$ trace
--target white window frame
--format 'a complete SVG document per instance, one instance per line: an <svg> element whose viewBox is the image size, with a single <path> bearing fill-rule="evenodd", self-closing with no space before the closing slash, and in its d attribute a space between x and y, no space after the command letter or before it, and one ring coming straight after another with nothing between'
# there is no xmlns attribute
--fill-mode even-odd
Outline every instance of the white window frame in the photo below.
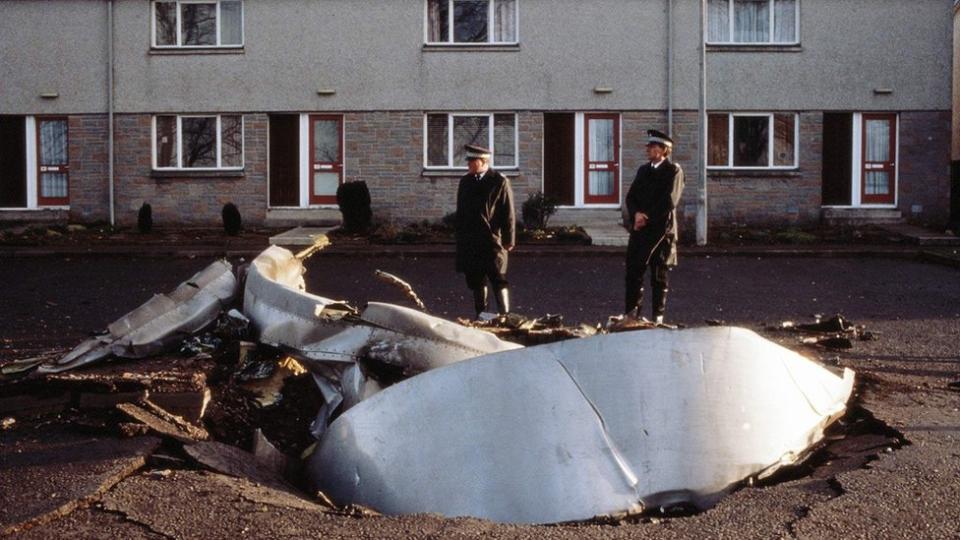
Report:
<svg viewBox="0 0 960 540"><path fill-rule="evenodd" d="M487 147L493 151L489 167L501 170L515 170L519 168L519 135L518 114L514 112L458 112L454 113L434 112L428 112L423 115L423 162L425 170L468 170L467 164L452 164L455 155L453 138L453 117L481 117L486 116L488 120L488 136ZM502 167L497 167L494 140L495 123L494 115L509 115L514 117L514 164ZM428 115L447 114L447 151L448 161L447 165L429 165L428 158L429 143L428 130Z"/></svg>
<svg viewBox="0 0 960 540"><path fill-rule="evenodd" d="M424 0L424 43L428 45L434 45L456 47L483 46L519 45L520 33L519 4L521 0L516 0L514 4L514 21L516 29L514 41L494 41L495 16L497 0L490 0L487 20L488 38L487 42L460 42L454 41L454 0L446 0L448 4L448 41L430 41L429 0Z"/></svg>
<svg viewBox="0 0 960 540"><path fill-rule="evenodd" d="M150 4L151 34L151 47L157 49L200 49L223 48L230 49L243 48L245 41L245 10L244 1L240 0L240 44L221 44L221 0L152 0ZM216 45L182 45L182 30L181 5L186 4L212 4L216 4ZM175 3L177 20L176 29L177 43L169 45L157 45L157 16L156 5L161 3Z"/></svg>
<svg viewBox="0 0 960 540"><path fill-rule="evenodd" d="M707 165L708 170L794 170L798 168L799 150L799 114L794 112L772 112L768 113L756 112L733 113L729 112L708 112L707 117L711 115L727 114L727 149L727 165ZM737 166L733 164L734 156L734 119L745 117L764 117L768 119L768 166ZM775 144L774 119L775 114L792 114L794 118L794 130L793 161L791 165L773 165ZM707 143L708 151L710 142L708 139ZM706 157L709 159L709 152Z"/></svg>
<svg viewBox="0 0 960 540"><path fill-rule="evenodd" d="M774 31L775 27L775 19L774 0L768 0L769 4L769 35L770 37L768 41L734 41L735 33L734 4L734 0L726 0L728 4L728 34L730 37L730 41L710 41L708 33L703 37L708 45L753 46L779 46L800 45L800 24L801 0L796 0L795 7L795 18L794 41L775 41Z"/></svg>
<svg viewBox="0 0 960 540"><path fill-rule="evenodd" d="M243 114L155 114L151 120L152 166L153 170L162 171L238 171L244 169L245 161L245 118ZM182 133L182 118L216 118L216 159L217 165L213 167L183 167L183 160ZM173 167L159 167L157 161L157 120L158 116L176 116L177 138L176 142L177 154L177 165ZM222 166L222 116L239 116L241 121L240 127L241 133L240 166Z"/></svg>

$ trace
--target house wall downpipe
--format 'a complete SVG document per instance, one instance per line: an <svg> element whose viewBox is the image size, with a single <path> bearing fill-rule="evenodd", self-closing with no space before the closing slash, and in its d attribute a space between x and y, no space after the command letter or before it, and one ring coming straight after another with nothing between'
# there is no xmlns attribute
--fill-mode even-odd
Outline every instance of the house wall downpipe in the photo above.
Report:
<svg viewBox="0 0 960 540"><path fill-rule="evenodd" d="M114 0L108 0L107 29L108 55L107 64L108 131L108 182L109 204L109 222L112 228L116 222L115 216L114 155Z"/></svg>
<svg viewBox="0 0 960 540"><path fill-rule="evenodd" d="M707 6L706 0L700 0L700 52L699 109L698 160L699 184L697 204L696 231L696 242L699 247L707 244L708 215L707 210L707 194L706 147L707 137L706 92L706 28Z"/></svg>
<svg viewBox="0 0 960 540"><path fill-rule="evenodd" d="M673 11L673 0L667 0L667 119L668 135L673 138L673 67L674 61L673 50L674 42Z"/></svg>

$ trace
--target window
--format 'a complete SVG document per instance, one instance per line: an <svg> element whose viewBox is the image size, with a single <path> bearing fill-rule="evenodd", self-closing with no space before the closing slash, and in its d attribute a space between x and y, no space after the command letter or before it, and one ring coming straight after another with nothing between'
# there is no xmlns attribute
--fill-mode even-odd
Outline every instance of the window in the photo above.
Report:
<svg viewBox="0 0 960 540"><path fill-rule="evenodd" d="M514 44L518 42L517 27L518 0L426 0L426 42L430 44Z"/></svg>
<svg viewBox="0 0 960 540"><path fill-rule="evenodd" d="M798 128L797 115L792 113L746 113L742 114L728 113L708 115L708 166L712 168L737 168L756 169L795 168L797 163L797 148Z"/></svg>
<svg viewBox="0 0 960 540"><path fill-rule="evenodd" d="M425 141L424 158L426 168L449 168L466 169L464 145L473 144L491 148L493 152L491 166L502 168L517 168L517 122L516 115L512 113L481 114L475 113L439 113L425 115Z"/></svg>
<svg viewBox="0 0 960 540"><path fill-rule="evenodd" d="M154 0L153 5L153 46L160 48L180 47L189 48L216 47L239 47L243 45L243 19L242 0Z"/></svg>
<svg viewBox="0 0 960 540"><path fill-rule="evenodd" d="M708 31L707 42L713 44L798 44L799 0L708 0Z"/></svg>
<svg viewBox="0 0 960 540"><path fill-rule="evenodd" d="M154 118L154 169L239 169L243 167L243 118L239 115L186 116L159 115Z"/></svg>

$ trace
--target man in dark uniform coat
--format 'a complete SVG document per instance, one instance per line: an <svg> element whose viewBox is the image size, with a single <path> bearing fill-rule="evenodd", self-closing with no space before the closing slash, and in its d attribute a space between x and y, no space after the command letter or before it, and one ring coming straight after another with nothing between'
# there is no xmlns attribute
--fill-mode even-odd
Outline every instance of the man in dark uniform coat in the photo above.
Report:
<svg viewBox="0 0 960 540"><path fill-rule="evenodd" d="M658 324L663 322L668 286L668 270L677 264L676 244L677 240L677 227L675 211L682 193L684 180L682 168L668 159L672 152L673 142L666 134L656 130L649 130L646 151L649 162L640 167L625 199L624 223L630 232L626 258L625 301L625 316L640 318L643 298L643 277L649 265L651 273L653 320Z"/></svg>
<svg viewBox="0 0 960 540"><path fill-rule="evenodd" d="M465 145L469 172L460 179L457 196L456 219L456 271L465 274L467 285L473 292L475 310L478 316L487 309L488 282L492 285L500 314L506 314L510 310L507 274L508 253L515 245L515 215L512 190L508 179L489 167L491 153L488 149L473 145Z"/></svg>

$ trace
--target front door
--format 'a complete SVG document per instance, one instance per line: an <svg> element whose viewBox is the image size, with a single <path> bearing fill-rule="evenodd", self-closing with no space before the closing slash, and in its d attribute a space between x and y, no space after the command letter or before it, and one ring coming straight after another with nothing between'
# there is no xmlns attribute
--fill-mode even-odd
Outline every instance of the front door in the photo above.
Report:
<svg viewBox="0 0 960 540"><path fill-rule="evenodd" d="M50 205L66 205L69 201L69 187L68 130L66 118L37 118L38 160L38 202L39 206Z"/></svg>
<svg viewBox="0 0 960 540"><path fill-rule="evenodd" d="M861 200L863 204L895 204L896 155L896 114L868 114L864 113L863 117L862 182Z"/></svg>
<svg viewBox="0 0 960 540"><path fill-rule="evenodd" d="M336 195L337 189L342 182L343 168L342 134L343 122L342 116L336 115L310 115L310 189L309 204L336 204Z"/></svg>
<svg viewBox="0 0 960 540"><path fill-rule="evenodd" d="M584 114L585 143L584 152L584 204L619 204L619 116L615 114Z"/></svg>

